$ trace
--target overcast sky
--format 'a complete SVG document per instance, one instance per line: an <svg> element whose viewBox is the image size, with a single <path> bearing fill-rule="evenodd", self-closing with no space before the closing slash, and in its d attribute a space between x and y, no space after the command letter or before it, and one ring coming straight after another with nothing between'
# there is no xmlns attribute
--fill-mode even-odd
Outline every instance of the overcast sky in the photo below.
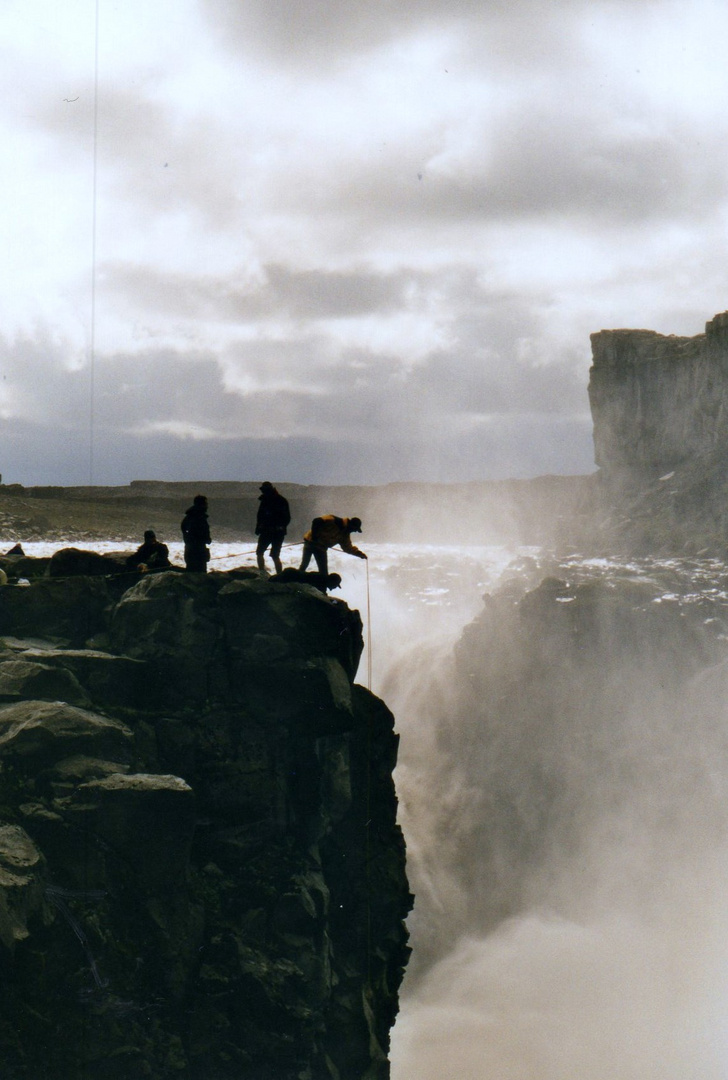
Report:
<svg viewBox="0 0 728 1080"><path fill-rule="evenodd" d="M587 392L591 331L624 325L692 335L728 303L726 243L728 200L728 9L722 0L549 0L97 0L2 0L0 138L2 162L0 333L1 472L5 483L125 483L132 479L255 479L342 483L472 479L594 469Z"/></svg>

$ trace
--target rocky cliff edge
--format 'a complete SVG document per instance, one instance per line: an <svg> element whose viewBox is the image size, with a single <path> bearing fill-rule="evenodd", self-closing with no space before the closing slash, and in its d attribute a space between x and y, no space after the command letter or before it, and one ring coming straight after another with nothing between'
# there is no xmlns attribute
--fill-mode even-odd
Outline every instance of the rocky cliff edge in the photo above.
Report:
<svg viewBox="0 0 728 1080"><path fill-rule="evenodd" d="M594 428L595 459L600 471L597 487L601 535L608 545L640 553L671 553L683 551L723 555L728 537L728 313L722 312L707 323L704 333L689 337L659 334L648 330L604 330L591 336L593 358L589 389Z"/></svg>
<svg viewBox="0 0 728 1080"><path fill-rule="evenodd" d="M353 682L362 646L360 615L306 585L270 583L254 574L44 577L0 590L0 1046L5 1080L128 1080L130 1076L195 1080L379 1080L389 1075L388 1044L408 949L403 921L411 905L392 774L398 749L392 716L381 701Z"/></svg>

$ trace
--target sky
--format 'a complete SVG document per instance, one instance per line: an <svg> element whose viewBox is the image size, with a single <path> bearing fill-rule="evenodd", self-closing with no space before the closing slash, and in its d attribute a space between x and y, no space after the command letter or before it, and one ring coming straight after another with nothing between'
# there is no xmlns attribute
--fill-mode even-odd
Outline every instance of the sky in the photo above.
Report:
<svg viewBox="0 0 728 1080"><path fill-rule="evenodd" d="M728 10L722 0L407 0L123 0L2 0L0 151L4 196L0 209L0 473L5 484L124 484L134 479L271 479L293 483L376 484L404 480L440 482L592 472L594 465L587 391L592 331L628 326L693 336L728 303L728 64Z"/></svg>

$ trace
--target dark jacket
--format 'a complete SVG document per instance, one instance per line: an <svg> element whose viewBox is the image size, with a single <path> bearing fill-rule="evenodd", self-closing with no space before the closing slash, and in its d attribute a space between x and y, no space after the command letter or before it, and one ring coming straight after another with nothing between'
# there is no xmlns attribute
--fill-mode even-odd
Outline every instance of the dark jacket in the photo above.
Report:
<svg viewBox="0 0 728 1080"><path fill-rule="evenodd" d="M203 546L211 543L211 539L207 512L199 506L192 505L186 512L185 516L181 523L181 529L185 545Z"/></svg>
<svg viewBox="0 0 728 1080"><path fill-rule="evenodd" d="M135 553L127 558L126 565L131 568L134 568L141 564L145 564L151 568L165 568L170 566L169 557L169 549L165 544L157 540L153 540L144 543L137 549Z"/></svg>
<svg viewBox="0 0 728 1080"><path fill-rule="evenodd" d="M334 515L324 515L313 519L311 529L303 536L305 541L320 549L328 549L338 544L343 551L363 558L367 557L351 541L350 518L341 518Z"/></svg>
<svg viewBox="0 0 728 1080"><path fill-rule="evenodd" d="M257 536L264 531L279 531L285 533L291 518L288 502L274 487L271 491L265 492L259 496L259 507L257 512L256 527L255 531Z"/></svg>

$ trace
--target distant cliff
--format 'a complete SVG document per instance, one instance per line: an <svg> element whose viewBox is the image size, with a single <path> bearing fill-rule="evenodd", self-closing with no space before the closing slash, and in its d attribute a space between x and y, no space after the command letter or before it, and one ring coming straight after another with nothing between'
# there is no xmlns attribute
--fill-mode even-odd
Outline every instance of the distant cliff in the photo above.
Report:
<svg viewBox="0 0 728 1080"><path fill-rule="evenodd" d="M387 1054L408 947L404 919L411 905L392 774L398 751L392 716L381 701L353 682L362 644L360 615L303 584L272 584L254 574L169 574L139 577L44 577L0 590L0 1056L4 1080L123 1080L147 1076L159 1080L382 1080L389 1075Z"/></svg>
<svg viewBox="0 0 728 1080"><path fill-rule="evenodd" d="M648 472L669 471L696 456L728 451L728 313L723 313L707 323L705 333L692 337L664 336L648 330L607 330L591 335L593 358L589 390L594 426L595 457L598 466L607 471L643 469Z"/></svg>
<svg viewBox="0 0 728 1080"><path fill-rule="evenodd" d="M728 535L728 312L709 320L704 333L692 337L664 336L648 330L603 330L591 336L593 359L588 389L594 425L595 460L599 467L604 507L604 533L630 547L648 551L686 549L722 554Z"/></svg>

